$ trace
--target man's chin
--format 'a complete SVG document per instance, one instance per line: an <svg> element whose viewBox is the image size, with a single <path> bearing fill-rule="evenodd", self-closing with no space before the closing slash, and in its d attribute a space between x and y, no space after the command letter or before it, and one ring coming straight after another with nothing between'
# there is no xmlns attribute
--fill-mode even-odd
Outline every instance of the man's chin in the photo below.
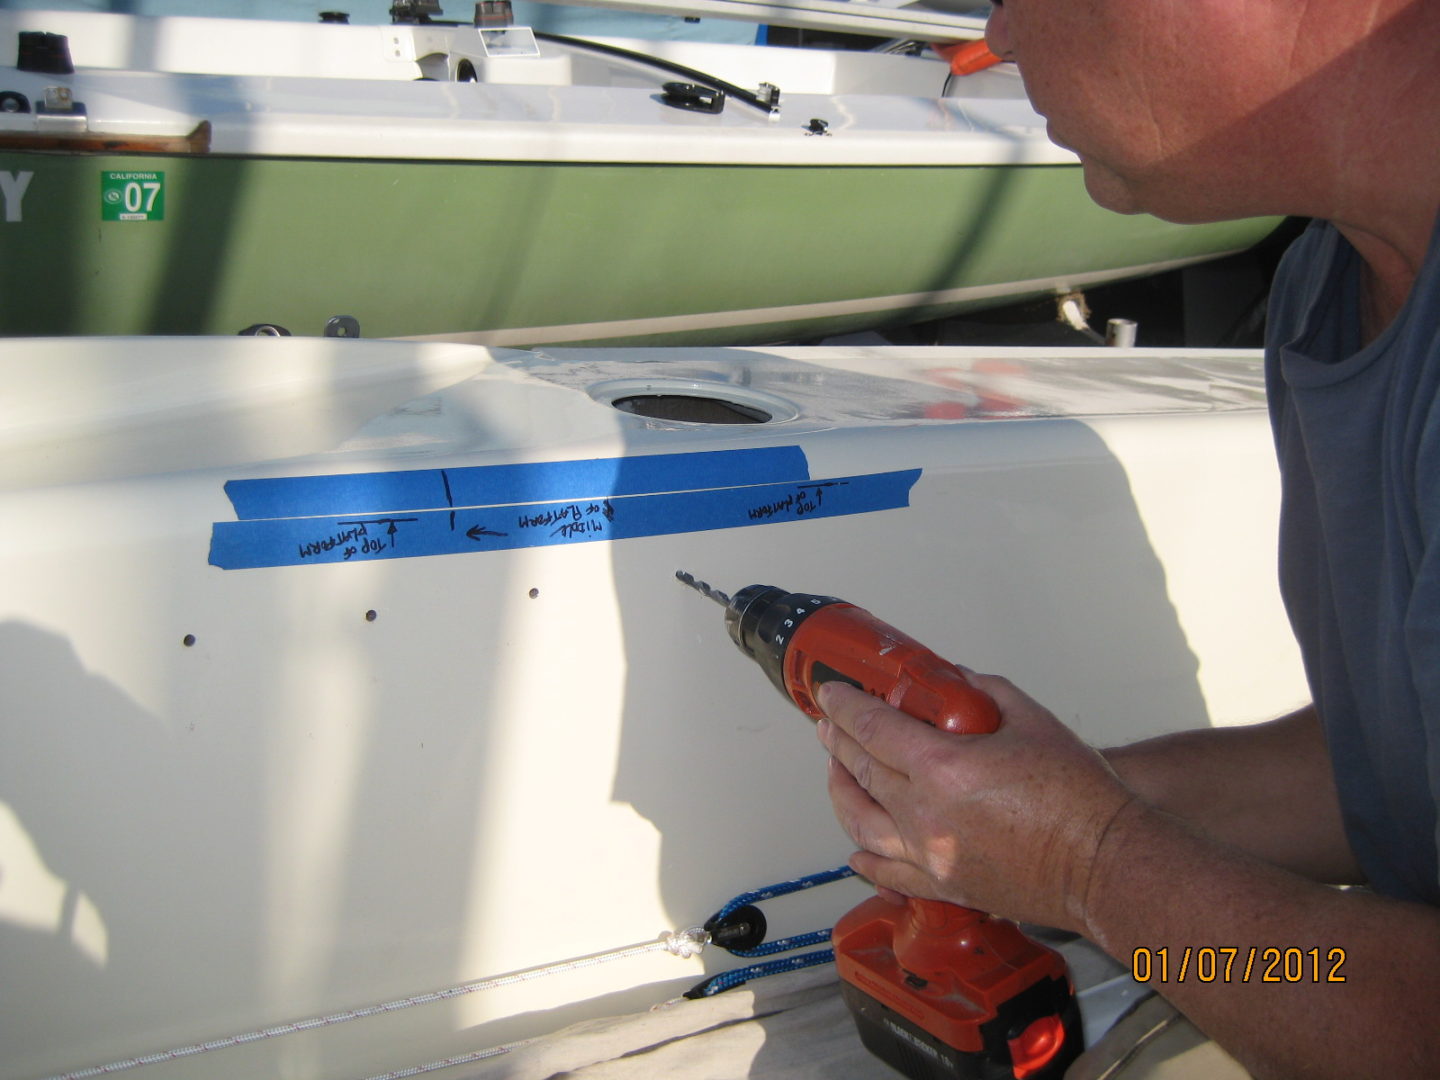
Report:
<svg viewBox="0 0 1440 1080"><path fill-rule="evenodd" d="M1138 190L1113 174L1087 168L1084 175L1087 192L1095 203L1104 209L1123 215L1147 214L1175 225L1199 225L1251 216L1263 216L1266 211L1237 209L1233 211L1200 202L1171 186Z"/></svg>
<svg viewBox="0 0 1440 1080"><path fill-rule="evenodd" d="M1081 153L1080 157L1085 186L1091 199L1102 208L1124 215L1147 214L1175 224L1187 225L1202 224L1275 213L1262 207L1240 206L1224 202L1218 197L1227 194L1161 173L1137 172L1124 175Z"/></svg>
<svg viewBox="0 0 1440 1080"><path fill-rule="evenodd" d="M1123 214L1136 214L1146 212L1144 207L1140 205L1130 187L1115 173L1082 156L1081 161L1086 189L1093 201L1104 209Z"/></svg>
<svg viewBox="0 0 1440 1080"><path fill-rule="evenodd" d="M1053 122L1047 119L1046 126L1046 131L1048 139L1054 144L1060 148L1074 152L1074 148L1067 143L1056 133Z"/></svg>
<svg viewBox="0 0 1440 1080"><path fill-rule="evenodd" d="M1047 120L1046 131L1050 141L1060 148L1076 154L1080 161L1087 190L1093 200L1102 207L1119 213L1132 214L1143 212L1134 202L1128 187L1117 174L1076 149L1057 135L1052 121Z"/></svg>

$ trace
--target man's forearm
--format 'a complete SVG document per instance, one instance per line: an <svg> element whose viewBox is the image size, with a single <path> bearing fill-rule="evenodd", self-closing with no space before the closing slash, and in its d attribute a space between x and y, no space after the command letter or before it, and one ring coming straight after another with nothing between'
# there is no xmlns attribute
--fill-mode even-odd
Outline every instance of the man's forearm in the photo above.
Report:
<svg viewBox="0 0 1440 1080"><path fill-rule="evenodd" d="M1361 876L1345 839L1330 762L1319 720L1311 706L1277 720L1250 726L1186 731L1103 752L1122 780L1146 802L1188 822L1207 835L1268 861L1321 882L1357 883Z"/></svg>
<svg viewBox="0 0 1440 1080"><path fill-rule="evenodd" d="M1440 995L1440 913L1428 907L1318 884L1217 843L1176 819L1139 803L1132 803L1107 835L1087 897L1087 934L1124 964L1128 964L1258 1077L1302 1077L1309 1080L1360 1075L1426 1079L1440 1074L1440 1030L1431 1013Z"/></svg>

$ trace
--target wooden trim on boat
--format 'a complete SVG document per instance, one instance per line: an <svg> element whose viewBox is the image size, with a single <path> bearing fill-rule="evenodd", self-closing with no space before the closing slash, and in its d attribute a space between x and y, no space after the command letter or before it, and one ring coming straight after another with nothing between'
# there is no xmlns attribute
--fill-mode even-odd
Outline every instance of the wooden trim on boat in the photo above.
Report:
<svg viewBox="0 0 1440 1080"><path fill-rule="evenodd" d="M211 123L207 120L201 122L187 135L153 135L101 133L90 131L75 132L0 131L0 150L49 151L80 153L203 154L209 152L212 132Z"/></svg>

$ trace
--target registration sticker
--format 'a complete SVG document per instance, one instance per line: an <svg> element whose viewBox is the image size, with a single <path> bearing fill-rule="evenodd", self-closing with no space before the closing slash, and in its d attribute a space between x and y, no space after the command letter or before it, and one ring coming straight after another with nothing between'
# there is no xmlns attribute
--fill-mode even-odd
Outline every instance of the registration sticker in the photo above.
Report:
<svg viewBox="0 0 1440 1080"><path fill-rule="evenodd" d="M164 172L134 171L105 171L101 178L101 205L103 221L163 221L165 207Z"/></svg>

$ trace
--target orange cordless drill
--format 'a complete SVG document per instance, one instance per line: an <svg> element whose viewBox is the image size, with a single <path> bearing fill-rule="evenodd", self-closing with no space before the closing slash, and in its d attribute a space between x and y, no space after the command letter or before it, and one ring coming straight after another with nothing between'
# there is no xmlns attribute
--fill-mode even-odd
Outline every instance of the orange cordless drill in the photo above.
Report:
<svg viewBox="0 0 1440 1080"><path fill-rule="evenodd" d="M1057 1080L1083 1048L1079 1013L1063 956L1025 936L1014 923L944 902L911 898L901 907L876 896L841 917L831 935L844 995L866 1048L913 1080ZM726 628L741 652L757 662L781 693L814 719L823 716L814 699L817 686L836 679L852 684L904 712L950 732L976 734L995 731L1000 717L992 700L969 683L958 668L861 608L837 599L756 584L727 596L682 571L679 580L724 606Z"/></svg>

